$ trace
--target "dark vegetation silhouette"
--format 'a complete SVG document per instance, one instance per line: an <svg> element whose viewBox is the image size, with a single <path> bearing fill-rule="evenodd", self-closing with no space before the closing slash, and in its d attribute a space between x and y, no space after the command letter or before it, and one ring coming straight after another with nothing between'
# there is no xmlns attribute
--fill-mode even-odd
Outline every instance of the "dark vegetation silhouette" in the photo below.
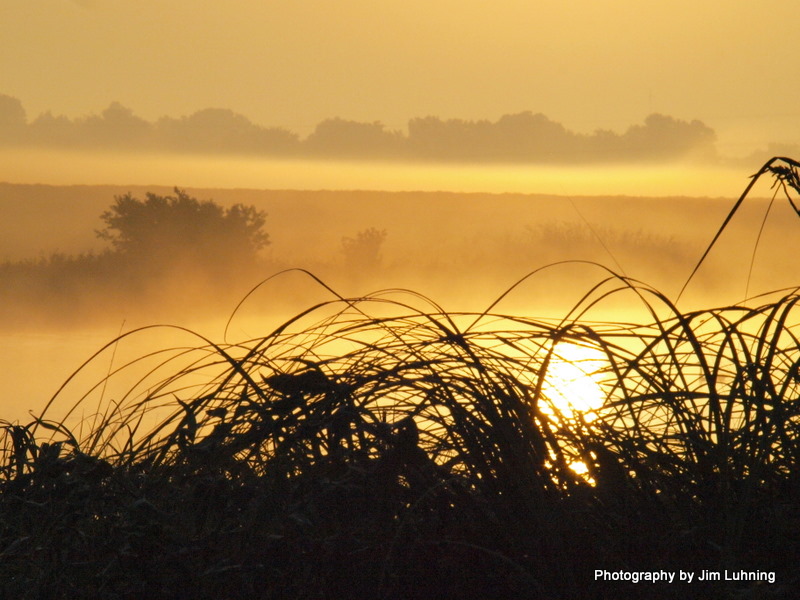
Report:
<svg viewBox="0 0 800 600"><path fill-rule="evenodd" d="M778 189L784 192L785 197L797 216L800 217L800 210L789 192L789 188L800 193L800 177L798 170L800 163L790 158L776 156L767 161L751 179L751 181L736 202L722 223L685 282L678 296L679 299L697 272L724 231L747 197L753 187L762 176L768 173L773 175L776 192L767 208L764 218L764 223L775 200ZM754 250L754 256L757 249L757 246ZM761 229L763 231L763 221ZM750 266L752 270L752 260Z"/></svg>
<svg viewBox="0 0 800 600"><path fill-rule="evenodd" d="M481 289L495 289L533 266L569 259L609 258L597 239L625 266L627 274L672 285L699 251L687 235L673 237L651 229L632 230L619 223L589 225L569 221L572 211L564 199L423 193L317 192L238 194L223 191L147 190L128 191L119 187L97 190L49 189L47 200L8 185L1 193L15 224L6 244L27 245L27 254L40 257L0 261L0 320L6 329L30 329L142 319L174 322L178 313L193 317L214 319L243 295L254 280L291 266L302 266L349 295L394 284L423 290L439 298L482 299ZM46 223L59 222L52 210L69 217L69 234L85 242L72 241L73 248L95 247L92 251L44 253L37 243L59 247L61 231ZM548 286L547 297L554 303L577 298L584 286L582 279L563 275ZM273 303L289 311L308 299L307 286L293 280L274 294ZM648 204L665 213L681 213L681 209L664 210L667 201L627 202L638 215L648 215ZM583 204L597 214L608 199L590 198ZM20 233L33 226L39 228L31 240ZM80 209L78 217L65 214L73 204ZM526 211L524 220L517 218L518 211ZM197 200L212 195L216 200Z"/></svg>
<svg viewBox="0 0 800 600"><path fill-rule="evenodd" d="M15 313L20 312L22 321L49 313L58 319L81 321L107 312L111 307L140 306L145 310L160 302L200 294L205 298L205 308L228 305L239 293L236 286L255 277L264 263L260 254L271 242L265 227L267 214L253 207L238 204L225 208L211 200L199 200L176 187L173 194L160 195L148 192L142 200L129 193L115 197L114 203L99 216L105 227L96 231L98 237L108 243L106 250L75 255L56 253L46 258L4 263L0 267L4 283L1 293L8 322L13 322ZM68 318L63 312L67 306L70 310Z"/></svg>
<svg viewBox="0 0 800 600"><path fill-rule="evenodd" d="M173 196L163 196L148 192L143 201L129 194L116 197L113 205L100 216L106 227L96 232L98 237L109 242L121 259L150 266L169 266L173 263L187 263L196 268L201 267L221 271L235 269L236 264L247 264L256 261L259 252L269 244L269 236L264 230L267 215L253 207L238 204L226 209L210 200L200 201L175 187Z"/></svg>
<svg viewBox="0 0 800 600"><path fill-rule="evenodd" d="M42 413L27 424L4 423L0 446L0 585L9 598L509 598L556 599L659 598L795 598L798 587L800 484L800 386L799 289L778 290L740 304L686 312L655 288L594 263L599 280L557 321L504 313L502 304L540 271L528 274L481 312L452 312L407 289L344 298L311 272L299 271L330 293L330 299L308 308L261 337L217 343L184 329L198 344L149 355L158 365L136 361L120 366L79 402L58 414L59 390ZM589 348L605 357L590 375L605 396L603 406L584 414L559 407L548 388L548 372L566 346ZM687 584L617 583L594 579L594 571L708 571L733 574L733 578ZM591 322L591 310L622 297L644 308L650 318L642 322ZM773 174L787 197L798 188L797 162L775 158L756 174ZM118 396L103 396L114 378L142 367L146 373ZM258 290L292 274L284 271L256 286L232 312L228 331ZM151 330L148 326L122 335L89 360L100 360L119 345ZM570 468L578 460L587 467L586 477Z"/></svg>
<svg viewBox="0 0 800 600"><path fill-rule="evenodd" d="M641 125L630 126L623 134L601 129L590 134L576 133L543 115L528 111L500 117L497 121L448 119L431 116L410 119L407 133L387 130L381 122L366 123L339 118L324 119L305 140L285 128L263 127L228 109L208 108L182 118L163 117L151 123L135 115L130 109L115 101L99 114L72 119L45 112L29 122L20 100L0 94L0 145L138 151L165 151L220 154L229 153L284 157L308 157L350 159L380 159L425 161L550 163L639 162L683 159L716 160L715 132L698 120L686 121L659 114L650 114Z"/></svg>
<svg viewBox="0 0 800 600"><path fill-rule="evenodd" d="M358 232L355 237L342 237L342 250L346 268L355 273L374 273L381 265L383 259L381 250L388 234L385 229L381 230L373 227Z"/></svg>

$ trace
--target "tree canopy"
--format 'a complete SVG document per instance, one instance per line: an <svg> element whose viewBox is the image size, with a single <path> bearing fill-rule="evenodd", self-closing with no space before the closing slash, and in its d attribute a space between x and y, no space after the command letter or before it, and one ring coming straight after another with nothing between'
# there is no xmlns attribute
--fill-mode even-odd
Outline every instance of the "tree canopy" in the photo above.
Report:
<svg viewBox="0 0 800 600"><path fill-rule="evenodd" d="M270 243L269 236L263 229L267 215L252 206L238 204L225 208L211 200L198 200L176 186L173 195L160 195L148 192L143 200L135 197L130 193L115 197L115 203L100 216L106 227L96 232L100 238L110 242L113 250L133 260L159 264L195 264L208 267L248 263L255 259L259 251Z"/></svg>

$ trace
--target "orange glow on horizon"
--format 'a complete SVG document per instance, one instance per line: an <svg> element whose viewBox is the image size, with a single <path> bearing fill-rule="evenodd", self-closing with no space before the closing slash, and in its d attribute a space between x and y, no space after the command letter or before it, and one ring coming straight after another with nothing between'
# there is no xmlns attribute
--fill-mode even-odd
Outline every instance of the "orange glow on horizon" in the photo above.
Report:
<svg viewBox="0 0 800 600"><path fill-rule="evenodd" d="M155 185L210 188L368 190L399 191L433 191L549 194L567 196L621 195L643 197L666 196L737 197L747 182L740 169L691 166L678 164L659 166L620 166L494 165L352 161L295 160L232 156L68 152L36 149L14 150L0 150L0 181L11 183L57 185Z"/></svg>

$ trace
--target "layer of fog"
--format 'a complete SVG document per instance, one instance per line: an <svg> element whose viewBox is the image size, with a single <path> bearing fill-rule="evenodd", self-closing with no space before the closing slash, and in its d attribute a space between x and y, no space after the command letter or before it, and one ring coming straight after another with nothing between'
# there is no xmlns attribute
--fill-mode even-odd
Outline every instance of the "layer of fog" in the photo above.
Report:
<svg viewBox="0 0 800 600"><path fill-rule="evenodd" d="M639 197L677 196L698 197L737 197L748 182L748 177L762 165L756 161L739 167L678 164L585 166L495 165L462 163L436 164L365 161L297 160L231 156L184 156L169 154L124 154L32 149L9 149L0 147L0 182L57 185L106 185L157 184L196 188L236 188L259 189L430 191L510 193L538 193L571 196L623 195Z"/></svg>
<svg viewBox="0 0 800 600"><path fill-rule="evenodd" d="M429 296L449 310L482 310L518 279L533 271L561 260L594 261L619 273L650 283L673 299L732 205L735 198L645 197L524 194L257 190L188 188L192 195L228 206L237 203L251 204L268 212L266 227L272 240L258 269L246 279L222 286L184 271L119 301L102 284L81 290L67 307L57 286L26 306L3 305L3 418L24 419L27 411L40 409L57 387L85 358L119 333L160 321L190 327L219 342L228 314L252 286L283 268L305 267L343 295L359 295L383 288L408 288ZM797 284L800 222L785 200L778 197L767 220L751 266L771 190L765 181L738 213L683 298L682 309L740 302L745 296ZM94 232L101 227L99 216L117 194L170 193L170 188L154 186L32 186L0 185L0 210L4 216L0 260L45 259L57 250L67 255L103 249ZM609 275L602 267L586 264L572 264L549 268L525 281L496 308L500 312L552 317L563 316L594 283ZM241 308L230 331L236 340L263 335L304 308L333 297L305 275L295 271L263 285ZM111 367L157 347L198 342L171 330L158 330L126 342L114 360L107 351L80 380L73 382L66 403L102 379ZM630 318L626 308L611 302L591 317ZM362 256L377 250L366 263L347 253L347 241L362 239ZM383 237L358 237L368 231L385 232Z"/></svg>
<svg viewBox="0 0 800 600"><path fill-rule="evenodd" d="M331 279L347 294L365 293L371 287L421 286L423 293L437 294L437 284L446 275L448 293L462 283L479 304L528 272L564 259L594 261L625 275L648 282L670 295L677 291L733 205L735 198L647 197L632 196L489 193L265 190L184 188L199 200L211 199L225 207L240 203L265 211L270 239L258 275L269 276L269 269L304 268ZM101 251L106 244L95 233L103 226L99 216L119 194L172 193L171 188L160 186L35 186L0 184L0 210L4 216L0 238L0 263L47 259L55 253L65 256ZM767 215L768 200L756 196L771 193L766 179L743 205L704 266L693 291L728 288L733 296L794 284L793 250L800 222L784 198L776 199L756 246L762 219ZM344 241L371 229L385 232L385 240L363 240L360 250L377 254L365 263L346 256ZM756 249L753 271L747 284L750 262ZM42 298L42 304L57 300L57 288L52 298ZM255 281L241 283L245 292ZM179 289L189 281L171 285ZM725 301L741 300L730 295Z"/></svg>

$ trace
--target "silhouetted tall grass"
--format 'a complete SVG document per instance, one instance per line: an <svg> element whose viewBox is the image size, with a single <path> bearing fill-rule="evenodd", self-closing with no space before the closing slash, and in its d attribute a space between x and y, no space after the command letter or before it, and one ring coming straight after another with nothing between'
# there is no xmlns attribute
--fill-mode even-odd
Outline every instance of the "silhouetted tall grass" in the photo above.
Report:
<svg viewBox="0 0 800 600"><path fill-rule="evenodd" d="M611 598L791 597L798 584L800 481L797 476L800 380L799 289L785 290L738 305L684 313L663 293L598 265L599 282L557 322L502 312L504 294L483 313L448 311L410 290L387 290L356 298L337 297L304 310L266 335L239 342L216 343L196 335L197 345L157 352L116 368L78 403L58 415L58 394L41 416L26 425L5 423L0 448L0 584L9 597L164 598ZM549 373L565 344L591 348L606 359L590 375L606 398L602 406L587 414L564 409L550 393ZM774 570L777 583L611 584L593 580L594 570ZM595 307L623 301L642 307L650 319L633 323L589 321ZM114 379L142 370L122 394L109 396ZM110 343L105 351L147 331L145 327ZM571 468L579 461L587 467L585 476Z"/></svg>

